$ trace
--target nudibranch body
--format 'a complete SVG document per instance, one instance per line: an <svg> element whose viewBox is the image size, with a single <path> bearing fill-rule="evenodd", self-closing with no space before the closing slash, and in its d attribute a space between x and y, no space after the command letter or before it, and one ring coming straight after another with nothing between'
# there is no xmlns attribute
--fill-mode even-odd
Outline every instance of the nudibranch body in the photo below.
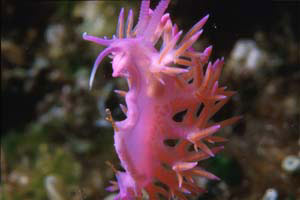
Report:
<svg viewBox="0 0 300 200"><path fill-rule="evenodd" d="M114 91L125 97L126 105L119 105L126 116L125 120L117 122L113 121L111 116L108 117L114 128L115 148L125 172L115 170L117 182L113 181L108 190L120 192L115 199L127 200L142 199L142 191L146 191L150 199L159 199L159 195L168 198L176 197L180 199L187 199L186 195L195 195L206 191L195 184L194 176L200 176L215 180L219 178L198 166L198 162L213 156L224 147L214 145L226 141L223 137L213 136L220 128L230 125L240 118L235 117L219 122L213 122L211 118L229 99L235 92L226 91L226 87L219 87L218 81L224 62L223 58L212 63L208 62L212 49L211 45L202 52L195 51L192 46L201 34L203 26L208 19L208 15L195 24L181 40L182 31L178 30L177 25L172 23L168 13L164 14L170 0L161 0L155 10L150 10L150 0L142 0L141 8L137 25L133 29L133 13L130 9L125 26L124 19L124 8L120 12L116 35L111 39L103 39L83 33L83 39L108 47L98 55L93 68L90 80L91 87L98 67L103 58L110 55L112 59L113 77L123 77L127 79L129 91ZM159 51L156 46L161 39L161 46Z"/></svg>

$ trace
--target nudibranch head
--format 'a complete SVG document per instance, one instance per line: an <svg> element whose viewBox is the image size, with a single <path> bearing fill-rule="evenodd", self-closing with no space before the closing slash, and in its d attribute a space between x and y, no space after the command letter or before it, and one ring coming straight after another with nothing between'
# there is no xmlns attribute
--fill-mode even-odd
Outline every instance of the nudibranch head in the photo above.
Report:
<svg viewBox="0 0 300 200"><path fill-rule="evenodd" d="M229 100L234 93L226 90L226 87L219 87L219 79L225 59L218 59L214 62L208 62L212 49L211 45L202 52L197 52L192 46L202 33L202 28L208 19L208 15L197 22L184 37L181 37L183 31L179 31L177 25L172 23L169 14L165 12L171 0L161 0L154 10L150 9L150 0L142 0L141 8L137 25L133 29L133 11L129 11L126 24L124 22L124 9L121 9L116 34L112 39L103 39L83 33L83 38L106 47L98 56L92 70L90 80L90 87L92 86L96 71L103 58L109 55L112 59L113 77L123 77L127 79L129 86L129 91L114 91L125 98L127 105L119 105L126 116L124 121L114 122L108 109L108 120L112 123L115 133L114 137L116 150L125 172L119 171L113 168L116 174L117 182L113 181L108 190L113 191L119 190L116 200L128 200L141 199L143 190L147 192L149 199L155 200L162 196L168 199L175 197L185 200L187 195L197 195L205 190L196 185L195 176L201 176L213 180L218 180L219 178L199 167L199 162L213 156L224 147L217 145L227 140L214 134L224 127L232 124L241 118L235 117L219 122L214 122L212 118ZM174 119L179 113L183 114L180 120ZM176 141L174 145L167 145L169 140ZM162 40L161 47L157 49L158 40Z"/></svg>
<svg viewBox="0 0 300 200"><path fill-rule="evenodd" d="M170 64L180 64L180 60L179 58L198 38L203 33L201 29L207 20L208 19L208 15L198 22L184 38L179 45L176 45L183 31L178 31L177 24L173 26L168 13L164 14L170 0L162 0L153 12L149 7L150 5L150 0L144 0L142 3L138 23L133 30L133 13L130 9L125 27L124 22L124 9L121 9L116 34L112 39L103 39L83 33L83 39L96 43L100 45L107 46L107 48L98 55L93 68L90 79L90 87L91 87L98 67L103 58L112 53L114 77L121 75L128 76L128 72L127 68L132 65L130 62L133 53L137 54L133 57L138 57L138 60L148 60L149 70L150 72L155 73L162 72L168 74L175 74L187 72L187 70L182 68L166 66ZM160 51L156 50L155 45L162 36L163 38L163 43Z"/></svg>

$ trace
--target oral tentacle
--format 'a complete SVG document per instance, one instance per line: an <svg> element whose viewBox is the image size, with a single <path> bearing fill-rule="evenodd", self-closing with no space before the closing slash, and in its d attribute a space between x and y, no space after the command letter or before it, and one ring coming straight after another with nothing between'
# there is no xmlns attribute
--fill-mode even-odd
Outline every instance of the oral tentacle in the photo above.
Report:
<svg viewBox="0 0 300 200"><path fill-rule="evenodd" d="M107 48L100 53L96 59L96 60L92 69L89 82L89 88L91 89L92 87L96 72L102 60L111 53L119 50L119 48L115 47L109 47Z"/></svg>

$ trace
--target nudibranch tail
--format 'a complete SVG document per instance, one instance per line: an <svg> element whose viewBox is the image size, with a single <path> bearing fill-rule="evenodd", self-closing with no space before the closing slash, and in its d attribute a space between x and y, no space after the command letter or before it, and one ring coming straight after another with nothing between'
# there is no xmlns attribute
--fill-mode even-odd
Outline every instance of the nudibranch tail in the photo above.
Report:
<svg viewBox="0 0 300 200"><path fill-rule="evenodd" d="M125 171L121 172L112 167L117 180L111 182L111 186L106 189L110 191L120 191L114 200L128 200L143 199L142 191L146 191L150 200L156 200L162 196L168 199L176 197L181 200L186 200L187 196L200 194L206 191L196 184L195 177L199 176L212 180L219 180L218 177L200 167L200 162L213 156L224 148L220 143L227 142L225 138L216 135L221 128L231 125L239 120L240 116L233 117L222 121L215 122L212 118L229 100L235 92L226 90L226 86L221 88L219 80L224 63L224 57L213 62L209 61L213 46L209 46L202 52L195 50L193 46L203 32L203 27L210 15L207 15L195 24L181 40L182 32L171 20L169 14L165 12L171 0L161 0L153 11L150 7L150 0L142 0L137 24L134 28L132 10L130 10L125 24L124 9L122 8L119 15L115 36L110 39L94 37L84 33L82 38L106 47L98 56L92 69L89 85L91 89L100 62L108 55L112 59L113 77L122 77L128 80L128 91L115 90L116 93L125 98L126 105L120 104L120 108L127 118L122 121L114 121L108 108L107 111L107 120L111 122L115 133L114 138L116 151Z"/></svg>

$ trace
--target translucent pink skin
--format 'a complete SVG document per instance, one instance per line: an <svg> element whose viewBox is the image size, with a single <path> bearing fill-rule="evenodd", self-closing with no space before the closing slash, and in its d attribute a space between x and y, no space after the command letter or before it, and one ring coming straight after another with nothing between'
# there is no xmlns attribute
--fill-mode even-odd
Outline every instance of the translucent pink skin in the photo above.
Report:
<svg viewBox="0 0 300 200"><path fill-rule="evenodd" d="M151 199L158 199L158 194L169 198L176 196L180 199L186 199L186 195L196 195L204 191L194 183L193 176L202 176L216 181L217 177L197 166L199 161L209 158L222 149L223 146L208 147L205 143L212 143L225 142L223 138L213 135L221 128L237 121L240 117L234 117L217 123L210 121L211 117L225 104L234 93L218 86L218 81L224 61L220 58L213 63L207 63L212 50L211 46L200 52L194 51L192 45L202 33L201 29L207 20L208 15L202 19L179 41L182 32L178 30L176 24L172 24L168 13L164 14L170 0L162 0L153 12L149 7L151 1L143 0L138 23L132 30L133 18L133 12L129 11L126 27L124 21L124 8L120 13L116 36L110 40L98 38L84 33L83 38L101 45L108 46L97 58L92 71L90 82L91 87L97 69L102 59L107 55L112 54L113 77L123 77L127 79L129 87L129 92L116 91L125 97L126 105L121 107L127 117L124 121L112 122L115 132L114 138L115 142L115 148L125 172L116 171L117 184L112 181L113 185L107 189L111 191L119 190L119 193L115 199L130 200L142 198L142 190L146 191ZM181 123L173 120L174 114L186 110ZM179 142L174 146L166 145L165 140L175 139ZM160 38L163 42L161 50L156 50L155 45ZM197 108L202 105L202 111L197 115ZM160 187L155 183L162 182L166 187ZM187 151L192 144L194 151ZM206 63L208 68L203 73Z"/></svg>

